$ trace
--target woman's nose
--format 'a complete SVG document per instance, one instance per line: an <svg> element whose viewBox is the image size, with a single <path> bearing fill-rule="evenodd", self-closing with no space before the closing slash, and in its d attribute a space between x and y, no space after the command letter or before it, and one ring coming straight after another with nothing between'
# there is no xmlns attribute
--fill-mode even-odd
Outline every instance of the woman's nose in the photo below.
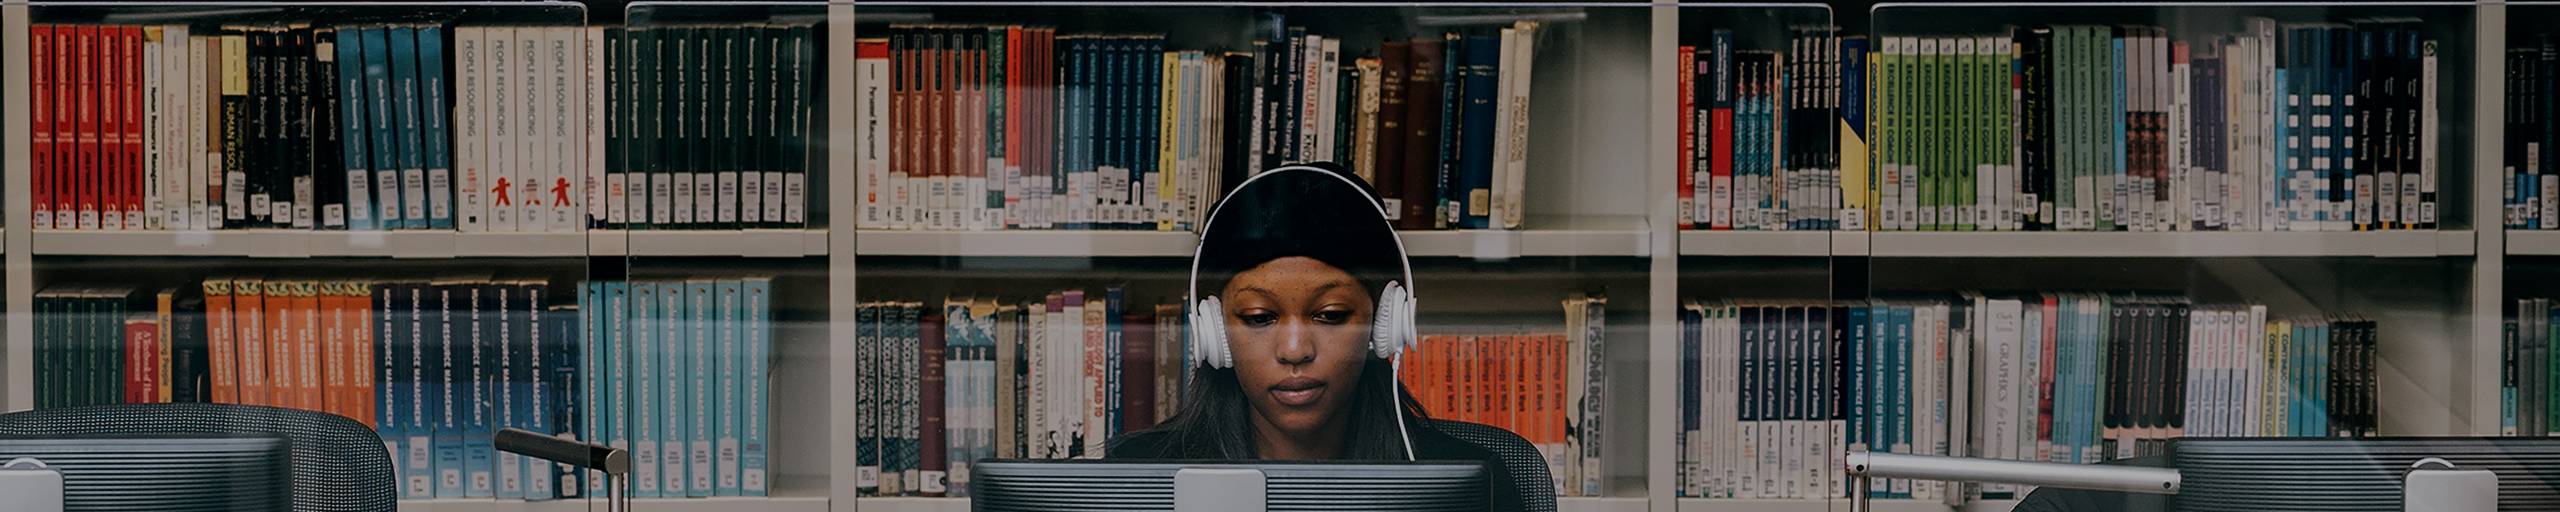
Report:
<svg viewBox="0 0 2560 512"><path fill-rule="evenodd" d="M1315 330L1304 322L1286 322L1281 332L1280 342L1274 355L1282 364L1293 365L1305 364L1313 361L1317 355L1316 343L1311 338Z"/></svg>

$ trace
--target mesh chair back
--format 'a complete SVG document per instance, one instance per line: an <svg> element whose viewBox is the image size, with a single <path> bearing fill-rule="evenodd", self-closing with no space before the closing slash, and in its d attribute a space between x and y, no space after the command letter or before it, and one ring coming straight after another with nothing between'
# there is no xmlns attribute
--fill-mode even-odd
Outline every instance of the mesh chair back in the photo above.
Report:
<svg viewBox="0 0 2560 512"><path fill-rule="evenodd" d="M292 475L292 510L298 512L390 512L395 510L395 479L391 460L376 432L357 422L334 414L260 406L196 403L160 403L87 406L0 414L0 435L165 434L204 434L254 432L282 433L290 443Z"/></svg>
<svg viewBox="0 0 2560 512"><path fill-rule="evenodd" d="M1555 482L1549 473L1546 461L1532 444L1513 432L1490 426L1460 421L1430 419L1431 425L1445 434L1487 450L1502 460L1511 475L1523 501L1522 510L1530 512L1552 512L1556 510Z"/></svg>

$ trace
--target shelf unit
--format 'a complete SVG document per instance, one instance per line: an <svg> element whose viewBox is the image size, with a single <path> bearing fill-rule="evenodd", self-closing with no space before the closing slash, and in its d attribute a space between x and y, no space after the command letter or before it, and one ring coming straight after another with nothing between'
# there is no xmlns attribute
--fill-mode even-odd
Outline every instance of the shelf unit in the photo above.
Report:
<svg viewBox="0 0 2560 512"><path fill-rule="evenodd" d="M2454 350L2420 369L2467 379L2423 378L2407 386L2439 404L2411 415L2443 413L2440 422L2400 422L2401 433L2416 435L2493 435L2496 419L2498 304L2504 297L2507 256L2560 256L2560 232L2510 231L2484 220L2498 217L2500 139L2480 125L2446 188L2460 214L2441 231L2348 233L1982 233L1681 231L1671 228L1676 189L1664 169L1672 168L1669 61L1684 9L1820 8L1813 5L1585 6L1633 11L1643 30L1581 36L1586 46L1611 48L1598 69L1651 87L1589 93L1583 114L1559 114L1558 123L1594 132L1546 139L1534 151L1564 168L1591 169L1592 185L1557 175L1532 184L1547 194L1523 231L1411 231L1405 240L1415 256L1433 260L1492 262L1545 258L1635 260L1646 287L1613 291L1613 298L1642 303L1628 339L1612 341L1645 355L1621 397L1647 414L1617 408L1619 418L1644 418L1637 443L1621 442L1611 456L1643 460L1630 494L1564 500L1564 511L1711 510L1804 511L1846 509L1838 500L1708 500L1671 498L1669 458L1645 455L1671 453L1672 416L1646 404L1676 403L1670 366L1677 352L1676 310L1686 272L1732 259L1773 258L1829 264L1838 258L1996 260L2003 258L2421 260L2441 261L2465 275L2449 313L2464 323L2434 335ZM862 270L884 258L1006 259L1010 258L1187 259L1196 240L1187 233L1048 231L955 232L828 230L825 225L854 226L854 208L820 209L826 220L797 231L606 231L542 234L264 232L100 232L0 230L9 318L29 319L41 260L53 257L213 258L443 259L628 257L642 272L710 258L740 258L727 264L748 268L785 260L823 268L824 325L802 353L798 400L826 404L776 416L778 430L798 430L809 455L794 462L803 478L766 499L640 499L639 510L966 510L966 499L854 498L850 425L854 415L843 399L858 390L849 368L850 341L824 332L851 324ZM8 321L0 359L0 409L18 410L32 404L32 325ZM0 154L26 154L27 55L11 44L0 61L0 109L8 113ZM2502 107L2502 83L2491 78L2506 42L2495 30L2474 30L2470 119L2494 119ZM598 506L582 501L533 503L474 500L404 501L403 511L560 511ZM0 225L31 226L25 163L11 161ZM863 18L851 3L755 3L848 26ZM856 197L853 154L828 153L826 197ZM48 8L39 3L0 5L0 41L25 41L30 14ZM850 39L838 37L825 55L831 83L852 83ZM2504 27L2509 6L2494 3L2433 8L2469 10L2475 27ZM1881 509L1916 512L1952 510L1934 501L1885 500ZM892 281L930 274L893 261L877 270ZM853 102L837 97L824 116L849 119ZM852 130L831 130L830 147L855 147ZM699 8L700 4L643 2L632 10ZM2007 510L2007 502L1981 502L1961 510ZM863 2L863 11L919 4ZM2260 282L2284 285L2281 271L2265 271ZM1646 119L1641 128L1612 116ZM1207 8L1210 4L1174 4L1172 8Z"/></svg>

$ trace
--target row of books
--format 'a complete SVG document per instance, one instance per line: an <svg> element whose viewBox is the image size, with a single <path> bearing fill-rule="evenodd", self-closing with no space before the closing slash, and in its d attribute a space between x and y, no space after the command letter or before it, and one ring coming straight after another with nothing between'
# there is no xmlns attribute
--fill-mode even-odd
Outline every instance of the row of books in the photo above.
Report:
<svg viewBox="0 0 2560 512"><path fill-rule="evenodd" d="M376 229L562 233L597 227L652 229L796 228L805 224L805 182L814 43L808 26L731 26L656 28L458 26L244 27L41 25L31 27L34 228L67 230Z"/></svg>
<svg viewBox="0 0 2560 512"><path fill-rule="evenodd" d="M866 381L857 397L857 482L865 496L968 496L970 462L986 458L1100 458L1110 438L1151 427L1175 414L1191 374L1183 307L1177 303L1137 304L1118 286L1097 291L1067 290L1018 299L955 296L936 305L913 301L864 302L857 307L858 374ZM1566 301L1566 335L1430 335L1406 360L1401 381L1435 417L1487 424L1515 431L1539 446L1565 495L1598 496L1601 462L1599 440L1604 297L1578 295Z"/></svg>
<svg viewBox="0 0 2560 512"><path fill-rule="evenodd" d="M2560 336L2560 310L2550 298L2520 298L2504 305L2504 325L2501 348L2501 431L2503 435L2537 437L2550 435L2560 414L2550 391L2553 384L2552 371L2560 365L2553 365L2553 340Z"/></svg>
<svg viewBox="0 0 2560 512"><path fill-rule="evenodd" d="M1100 458L1108 438L1147 427L1171 416L1189 373L1180 304L1133 305L1119 286L1100 291L1068 290L1018 300L954 297L935 307L922 302L866 302L857 307L858 374L867 381L857 397L858 484L866 496L966 496L969 492L969 463L980 458Z"/></svg>
<svg viewBox="0 0 2560 512"><path fill-rule="evenodd" d="M2560 229L2560 169L2554 165L2554 148L2560 146L2560 110L2556 110L2555 89L2555 69L2560 69L2560 43L2547 33L2536 33L2510 39L2504 62L2505 108L2501 116L2505 141L2502 163L2506 181L2502 188L2506 229Z"/></svg>
<svg viewBox="0 0 2560 512"><path fill-rule="evenodd" d="M2175 35L2160 27L2076 25L2026 27L1968 37L1822 37L1823 30L1798 31L1788 52L1737 51L1726 30L1683 53L1683 144L1680 174L1687 226L1693 229L1862 229L1909 231L2075 230L2080 231L2332 231L2433 228L2437 190L2436 42L2423 37L2421 20L2400 18L2290 24L2250 17L2240 33ZM2530 228L2552 214L2539 190L2552 187L2529 148L2537 122L2528 107L2509 109L2510 152L2509 225ZM2509 58L2512 95L2526 95L2543 51L2519 48ZM1833 179L1826 161L1849 170Z"/></svg>
<svg viewBox="0 0 2560 512"><path fill-rule="evenodd" d="M1337 162L1375 185L1402 229L1517 229L1527 160L1527 118L1537 23L1459 29L1442 37L1369 43L1321 37L1270 13L1256 19L1257 33L1249 48L1190 50L1168 48L1162 35L1105 36L1064 34L1044 27L952 25L891 26L887 37L858 40L858 128L861 132L861 228L869 229L968 230L1039 229L1189 230L1227 188L1261 170L1299 162Z"/></svg>
<svg viewBox="0 0 2560 512"><path fill-rule="evenodd" d="M633 490L659 496L763 495L771 344L771 279L744 279L584 283L574 305L545 282L468 279L392 282L219 279L155 290L108 286L51 288L37 295L38 408L114 403L207 402L287 407L343 415L376 428L394 459L402 499L489 497L545 500L603 492L604 481L580 470L495 451L490 438L498 428L520 428L635 449Z"/></svg>
<svg viewBox="0 0 2560 512"><path fill-rule="evenodd" d="M1682 305L1682 497L1823 499L1847 494L1837 457L1850 450L2076 463L2165 454L2165 440L2183 436L2371 436L2376 426L2376 322L2350 317L2270 315L2264 305L2199 305L2177 296L2063 292L1841 303L1818 302L1688 301ZM1928 481L1881 480L1871 496L1934 499L1958 491L1998 499L2023 495L2025 488L1995 483L1968 490Z"/></svg>

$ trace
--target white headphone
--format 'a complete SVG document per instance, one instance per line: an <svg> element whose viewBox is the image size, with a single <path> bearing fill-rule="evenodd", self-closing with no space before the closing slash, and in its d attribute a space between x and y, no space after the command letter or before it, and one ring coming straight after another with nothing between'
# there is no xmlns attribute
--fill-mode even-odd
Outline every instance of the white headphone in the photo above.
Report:
<svg viewBox="0 0 2560 512"><path fill-rule="evenodd" d="M1387 378L1392 379L1400 372L1400 354L1419 343L1415 315L1418 302L1405 283L1413 282L1411 264L1400 237L1390 237L1396 241L1397 260L1401 265L1403 281L1389 281L1381 290L1372 320L1370 348L1377 357L1389 359L1394 370ZM1233 368L1235 364L1224 321L1225 316L1220 299L1213 295L1202 295L1199 289L1200 264L1208 242L1209 225L1214 223L1227 204L1222 201L1203 223L1191 270L1188 296L1194 300L1189 317L1189 328L1193 342L1192 357L1196 364L1206 364L1216 368ZM1290 165L1262 172L1239 183L1234 190L1241 190L1264 178L1285 173L1300 172L1317 173L1343 182L1356 190L1367 190L1355 180L1338 172L1308 165ZM1394 386L1388 386L1389 393L1398 410L1390 412L1397 420L1409 459L1414 457L1409 432L1405 432L1400 395L1396 395ZM1370 203L1378 215L1378 222L1386 224L1390 222L1383 206L1373 198ZM1391 234L1394 228L1390 223L1387 228Z"/></svg>

